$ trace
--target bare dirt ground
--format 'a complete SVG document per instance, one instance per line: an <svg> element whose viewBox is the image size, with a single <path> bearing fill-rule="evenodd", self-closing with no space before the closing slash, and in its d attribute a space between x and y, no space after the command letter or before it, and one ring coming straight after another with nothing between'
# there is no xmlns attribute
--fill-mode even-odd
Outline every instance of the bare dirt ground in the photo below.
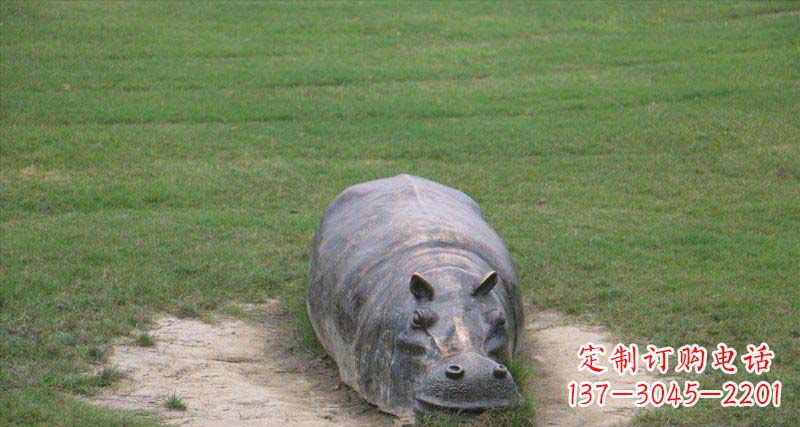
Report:
<svg viewBox="0 0 800 427"><path fill-rule="evenodd" d="M137 347L130 339L115 346L109 363L128 373L130 378L92 401L98 404L123 409L149 411L168 424L193 426L268 425L299 426L393 426L394 418L380 412L340 382L334 366L329 360L292 354L281 320L280 306L277 301L271 301L258 309L265 314L262 322L252 323L220 316L213 324L194 319L180 319L170 316L159 317L151 334L157 343L153 348ZM187 411L167 410L164 400L173 392L182 397L187 405Z"/></svg>
<svg viewBox="0 0 800 427"><path fill-rule="evenodd" d="M604 408L596 405L583 408L570 408L567 402L567 384L571 381L609 381L611 390L625 389L634 390L636 381L652 381L660 379L646 371L641 370L634 376L629 375L621 376L611 370L600 376L577 370L580 360L577 356L578 348L587 343L602 344L609 354L617 342L608 331L600 327L574 323L569 323L563 314L550 311L541 311L532 313L528 310L525 329L527 342L533 370L532 380L529 386L535 398L536 418L536 426L604 426L625 425L637 411L632 399L608 399ZM607 359L601 364L610 368Z"/></svg>
<svg viewBox="0 0 800 427"><path fill-rule="evenodd" d="M150 348L136 346L131 338L122 339L115 346L108 363L128 373L130 377L90 401L96 404L122 409L150 412L168 424L194 426L258 425L309 426L388 426L409 423L380 412L340 382L334 364L328 359L292 353L282 322L285 317L276 300L257 307L263 321L251 322L220 316L213 323L165 316L157 318L151 334L157 344ZM528 314L525 332L534 373L529 386L534 394L537 425L551 426L611 425L624 424L634 413L632 401L612 400L605 407L569 408L566 402L566 384L572 380L600 380L577 371L576 349L585 342L602 343L609 349L615 344L608 333L597 327L567 323L564 316L552 311ZM601 378L612 383L612 388L632 388L635 381L653 379L642 375L622 377L608 373ZM187 411L167 410L165 400L172 392L182 397L187 405Z"/></svg>

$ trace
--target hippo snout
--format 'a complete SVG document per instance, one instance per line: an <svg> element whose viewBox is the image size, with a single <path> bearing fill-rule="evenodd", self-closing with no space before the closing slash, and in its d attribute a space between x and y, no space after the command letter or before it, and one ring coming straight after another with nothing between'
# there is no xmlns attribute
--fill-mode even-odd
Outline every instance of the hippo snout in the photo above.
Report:
<svg viewBox="0 0 800 427"><path fill-rule="evenodd" d="M520 404L522 398L511 375L505 366L476 353L462 353L448 359L431 369L421 382L416 391L416 410L423 413L440 412L457 412L463 415L476 415L487 409Z"/></svg>

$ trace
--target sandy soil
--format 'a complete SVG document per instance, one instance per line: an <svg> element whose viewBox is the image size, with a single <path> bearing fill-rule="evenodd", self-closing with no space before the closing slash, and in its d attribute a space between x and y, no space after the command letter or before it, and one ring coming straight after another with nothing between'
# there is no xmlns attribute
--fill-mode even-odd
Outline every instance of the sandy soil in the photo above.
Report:
<svg viewBox="0 0 800 427"><path fill-rule="evenodd" d="M646 371L640 371L634 376L629 375L621 376L611 370L600 376L577 370L580 361L576 353L581 346L589 342L603 345L609 353L617 343L609 332L599 327L573 323L568 323L566 318L562 313L543 311L545 312L527 313L525 329L533 371L533 378L529 386L535 398L536 418L536 426L609 426L626 424L637 410L633 404L633 399L608 399L604 407L592 406L584 408L570 408L567 402L567 384L571 381L609 381L611 390L625 389L634 390L636 381L652 381L659 379L663 381L664 377L657 377ZM602 365L610 368L608 361L604 360Z"/></svg>
<svg viewBox="0 0 800 427"><path fill-rule="evenodd" d="M130 374L128 378L90 401L96 404L130 410L147 411L169 424L199 426L256 425L311 426L389 426L407 423L411 420L398 420L377 410L340 382L334 364L328 359L293 354L283 331L285 315L276 300L257 307L263 321L255 323L220 316L213 324L191 319L180 319L169 316L159 317L151 333L157 342L154 348L137 347L129 337L118 342L108 362ZM575 354L579 346L587 342L602 343L609 349L615 344L608 333L597 327L567 323L564 316L552 311L528 314L525 332L534 372L530 387L535 397L537 412L536 424L547 426L613 425L625 423L634 412L632 401L612 400L605 407L569 408L566 402L568 381L600 380L577 371L578 360ZM635 381L652 379L643 375L621 377L608 373L601 378L612 383L612 388L631 388ZM186 411L168 410L164 404L166 398L174 392L183 397L188 407Z"/></svg>
<svg viewBox="0 0 800 427"><path fill-rule="evenodd" d="M395 418L384 414L365 402L339 381L335 368L329 360L293 355L289 348L290 342L281 331L285 330L280 323L283 316L277 301L270 301L258 311L264 311L263 322L249 323L236 319L220 317L213 325L192 319L180 319L169 316L158 318L154 330L150 331L156 342L156 347L146 348L122 342L115 346L109 363L129 373L130 379L94 399L93 403L123 409L150 411L168 424L193 426L268 425L298 426L392 426ZM189 408L184 412L167 410L163 402L173 391L183 398Z"/></svg>

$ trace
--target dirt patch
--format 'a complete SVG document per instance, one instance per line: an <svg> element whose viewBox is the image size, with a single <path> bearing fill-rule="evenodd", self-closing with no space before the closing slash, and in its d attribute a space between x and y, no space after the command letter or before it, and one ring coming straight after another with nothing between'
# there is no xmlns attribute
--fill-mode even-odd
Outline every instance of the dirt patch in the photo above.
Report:
<svg viewBox="0 0 800 427"><path fill-rule="evenodd" d="M628 375L622 376L610 371L600 376L583 371L579 372L577 352L580 346L586 343L603 344L609 353L617 343L609 332L599 327L573 323L569 323L563 314L550 311L532 312L528 310L525 330L533 371L530 387L535 398L536 408L536 426L610 426L626 424L636 412L633 399L608 399L604 407L592 406L584 408L570 408L567 402L567 386L570 381L609 381L611 390L626 389L635 390L636 381L652 381L665 379L640 370L635 376ZM608 366L607 359L603 365Z"/></svg>
<svg viewBox="0 0 800 427"><path fill-rule="evenodd" d="M199 426L256 425L313 426L390 426L408 423L412 420L398 420L368 404L339 380L335 365L329 359L293 353L290 348L292 340L286 337L286 315L275 300L253 308L258 312L258 323L218 316L213 323L167 316L157 318L151 334L157 344L150 348L137 346L130 337L117 342L108 363L130 374L128 378L92 400L92 403L121 409L150 412L168 424ZM619 377L611 372L599 377L577 371L576 351L581 344L591 342L612 348L615 343L609 333L597 327L568 323L563 315L555 312L533 312L529 310L525 334L533 370L530 386L536 402L536 425L547 426L617 425L626 423L635 412L632 400L610 399L606 407L570 408L565 401L568 381L610 381L613 389L632 388L637 380L651 381L654 377L643 375ZM185 412L166 409L165 401L173 392L183 398L188 407Z"/></svg>
<svg viewBox="0 0 800 427"><path fill-rule="evenodd" d="M257 308L264 313L262 322L252 323L219 316L214 324L192 319L179 319L171 316L159 317L151 333L157 345L150 348L136 346L130 339L115 346L108 363L128 373L129 378L93 400L92 403L122 409L152 412L168 424L197 426L260 425L309 426L393 426L395 418L384 414L364 401L339 381L335 368L328 359L293 354L281 322L284 317L276 300ZM182 397L187 405L187 411L167 410L164 400L173 392Z"/></svg>
<svg viewBox="0 0 800 427"><path fill-rule="evenodd" d="M32 164L20 170L18 175L20 179L37 180L49 182L59 182L65 179L57 170L44 170L35 164Z"/></svg>

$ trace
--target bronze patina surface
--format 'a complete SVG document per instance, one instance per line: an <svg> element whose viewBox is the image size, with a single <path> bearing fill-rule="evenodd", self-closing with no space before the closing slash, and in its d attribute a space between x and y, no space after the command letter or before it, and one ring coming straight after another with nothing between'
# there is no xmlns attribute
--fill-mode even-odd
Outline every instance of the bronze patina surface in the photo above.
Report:
<svg viewBox="0 0 800 427"><path fill-rule="evenodd" d="M517 403L520 397L512 376L502 364L514 355L523 321L517 278L509 253L498 235L485 221L477 204L462 192L419 177L400 175L353 186L341 193L329 206L315 234L310 258L307 308L316 334L328 353L337 363L342 380L382 410L398 415L410 415L413 411L456 410L470 413Z"/></svg>

